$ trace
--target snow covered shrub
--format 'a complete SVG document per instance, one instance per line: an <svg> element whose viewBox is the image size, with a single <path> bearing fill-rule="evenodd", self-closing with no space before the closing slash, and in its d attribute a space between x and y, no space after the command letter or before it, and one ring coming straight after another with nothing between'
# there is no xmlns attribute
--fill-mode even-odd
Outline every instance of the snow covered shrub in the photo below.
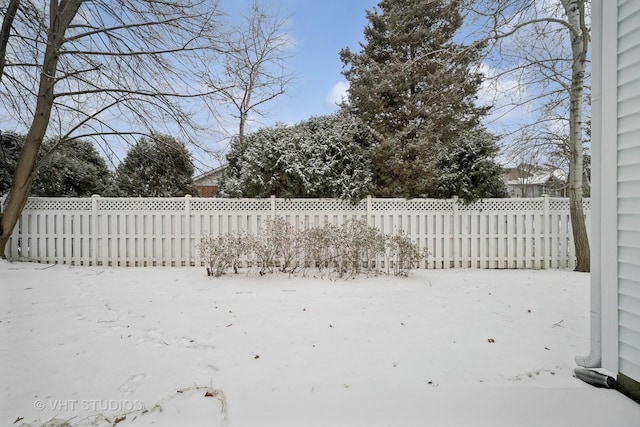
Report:
<svg viewBox="0 0 640 427"><path fill-rule="evenodd" d="M203 238L199 246L200 254L207 264L207 271L208 275L218 277L224 274L229 267L233 268L234 272L238 274L242 258L248 255L252 239L243 231L236 230L236 231L222 235Z"/></svg>
<svg viewBox="0 0 640 427"><path fill-rule="evenodd" d="M303 243L302 232L297 230L282 217L275 217L264 222L262 233L256 237L253 246L253 251L261 268L260 273L261 275L267 272L273 272L275 267L278 266L281 272L293 272L302 265L303 257L302 251Z"/></svg>
<svg viewBox="0 0 640 427"><path fill-rule="evenodd" d="M367 225L366 221L361 219L352 219L340 225L326 224L322 227L315 227L304 230L297 230L282 217L277 217L265 221L259 235L248 234L243 231L236 231L222 235L203 238L199 246L201 256L207 264L208 275L218 277L232 267L236 274L242 262L260 267L259 274L273 273L277 267L280 272L292 273L307 267L314 267L321 271L327 268L333 268L340 278L359 274L380 267L376 262L381 259L385 259L388 273L392 268L395 276L406 276L426 255L426 251L422 251L404 234L389 236L383 236L377 228Z"/></svg>
<svg viewBox="0 0 640 427"><path fill-rule="evenodd" d="M403 233L391 236L387 236L386 243L387 271L391 267L395 276L400 276L407 277L410 270L416 267L420 261L426 257L426 251L421 251L417 245L411 241L412 240Z"/></svg>
<svg viewBox="0 0 640 427"><path fill-rule="evenodd" d="M360 200L373 192L374 175L369 154L371 145L378 140L366 125L346 112L338 112L327 116L313 117L294 126L277 125L270 128L263 128L247 135L241 140L234 140L227 155L228 165L227 172L221 183L221 191L224 197L267 197L274 195L287 198L306 197L321 197Z"/></svg>
<svg viewBox="0 0 640 427"><path fill-rule="evenodd" d="M330 265L335 257L333 252L331 249L331 233L334 232L333 226L326 224L321 228L315 227L305 230L303 237L303 252L305 256L305 266L314 267L321 271Z"/></svg>
<svg viewBox="0 0 640 427"><path fill-rule="evenodd" d="M338 232L333 234L331 240L336 259L339 276L343 278L343 273L357 274L361 273L363 268L371 269L377 256L385 254L385 242L383 237L377 228L367 225L366 220L356 219L352 219L343 223Z"/></svg>
<svg viewBox="0 0 640 427"><path fill-rule="evenodd" d="M293 272L302 265L303 232L294 229L294 227L282 217L276 217L266 222L265 236L275 248L277 261L281 272Z"/></svg>
<svg viewBox="0 0 640 427"><path fill-rule="evenodd" d="M230 250L230 239L225 235L220 235L218 236L210 236L206 238L202 238L199 247L200 255L207 265L207 272L208 276L213 276L218 277L225 273L228 268L233 264L233 256Z"/></svg>
<svg viewBox="0 0 640 427"><path fill-rule="evenodd" d="M259 272L262 276L268 272L273 274L276 261L277 250L273 241L263 234L258 236L254 236L251 247L251 250L255 258L256 263L260 268Z"/></svg>
<svg viewBox="0 0 640 427"><path fill-rule="evenodd" d="M227 247L230 253L231 259L231 266L236 274L237 274L242 262L243 258L247 258L251 251L254 238L252 235L248 235L245 230L235 230L225 236L227 240Z"/></svg>

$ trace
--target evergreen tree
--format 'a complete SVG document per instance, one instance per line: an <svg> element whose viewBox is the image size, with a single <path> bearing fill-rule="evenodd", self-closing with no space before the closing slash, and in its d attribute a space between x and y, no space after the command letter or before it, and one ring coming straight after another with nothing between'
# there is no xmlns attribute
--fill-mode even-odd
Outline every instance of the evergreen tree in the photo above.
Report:
<svg viewBox="0 0 640 427"><path fill-rule="evenodd" d="M361 50L358 54L344 48L340 53L344 68L343 74L350 83L349 104L351 111L380 134L382 140L373 153L375 173L376 195L398 197L432 196L439 193L439 153L465 144L460 140L475 131L485 133L479 122L489 109L476 106L477 94L483 75L474 71L480 59L479 47L465 46L455 42L454 37L463 22L459 1L433 0L382 0L373 11L367 11L368 24L364 30L365 42L360 45Z"/></svg>
<svg viewBox="0 0 640 427"><path fill-rule="evenodd" d="M453 196L460 196L466 203L481 198L489 198L493 197L500 198L509 196L507 188L503 178L503 169L493 159L498 153L498 149L495 143L495 137L486 131L475 131L463 135L455 141L454 145L437 153L437 166L438 174L432 196L438 198L449 198Z"/></svg>
<svg viewBox="0 0 640 427"><path fill-rule="evenodd" d="M18 157L24 143L25 136L12 132L0 131L0 195L5 195L8 193L15 170Z"/></svg>
<svg viewBox="0 0 640 427"><path fill-rule="evenodd" d="M122 196L135 197L180 197L187 194L196 195L197 191L193 181L194 168L190 154L184 143L168 135L155 135L151 137L142 137L129 151L117 169L115 182L118 194Z"/></svg>
<svg viewBox="0 0 640 427"><path fill-rule="evenodd" d="M229 166L221 184L223 195L234 197L268 197L272 195L289 198L298 197L316 197L339 198L355 200L366 197L372 191L372 173L369 158L369 145L374 138L357 119L343 112L339 112L332 115L311 118L294 126L285 126L279 125L272 128L265 128L246 136L242 142L235 140L227 157Z"/></svg>
<svg viewBox="0 0 640 427"><path fill-rule="evenodd" d="M43 144L44 152L54 150L39 170L32 188L32 195L46 197L56 197L60 196L73 197L87 197L95 194L108 195L112 192L113 180L113 174L108 168L105 161L96 150L91 142L84 140L73 140L64 142L54 149L56 140L49 140Z"/></svg>
<svg viewBox="0 0 640 427"><path fill-rule="evenodd" d="M37 161L43 161L36 175L31 190L31 196L52 197L85 197L94 194L109 194L112 189L112 174L104 160L95 149L92 143L84 140L72 140L57 144L58 140L46 140ZM18 158L24 144L24 136L9 132L3 132L0 147L0 195L8 192ZM48 154L48 158L43 157Z"/></svg>

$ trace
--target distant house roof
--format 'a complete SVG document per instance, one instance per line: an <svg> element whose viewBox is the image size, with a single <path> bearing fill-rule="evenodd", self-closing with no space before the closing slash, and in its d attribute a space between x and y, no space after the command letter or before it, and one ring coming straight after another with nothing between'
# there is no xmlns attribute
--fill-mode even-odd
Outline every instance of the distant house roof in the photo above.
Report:
<svg viewBox="0 0 640 427"><path fill-rule="evenodd" d="M562 170L554 167L525 164L521 164L514 168L506 168L503 177L505 183L512 197L538 197L546 194L555 197L564 197L568 178L567 174Z"/></svg>
<svg viewBox="0 0 640 427"><path fill-rule="evenodd" d="M507 185L520 185L524 184L533 185L544 185L551 181L567 182L567 175L561 169L556 169L551 171L539 171L535 173L529 175L507 180Z"/></svg>
<svg viewBox="0 0 640 427"><path fill-rule="evenodd" d="M212 185L217 185L220 179L228 167L228 164L224 164L194 177L194 182L197 186Z"/></svg>
<svg viewBox="0 0 640 427"><path fill-rule="evenodd" d="M522 164L514 168L506 168L504 174L506 185L520 185L524 184L533 185L543 185L551 181L555 181L566 182L568 178L567 174L562 169L551 167L543 167L535 165L530 165Z"/></svg>

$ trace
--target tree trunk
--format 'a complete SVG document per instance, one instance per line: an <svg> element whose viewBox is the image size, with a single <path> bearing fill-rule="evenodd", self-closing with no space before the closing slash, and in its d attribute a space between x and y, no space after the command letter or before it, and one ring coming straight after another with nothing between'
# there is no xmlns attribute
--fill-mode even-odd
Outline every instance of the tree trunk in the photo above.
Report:
<svg viewBox="0 0 640 427"><path fill-rule="evenodd" d="M34 176L34 167L36 163L38 154L48 126L54 99L54 87L60 49L66 29L76 13L83 0L71 0L61 3L65 5L64 9L59 9L57 0L50 0L50 29L48 35L48 41L44 56L42 71L40 75L40 79L35 114L30 128L26 136L24 145L17 163L14 176L5 207L0 215L0 258L6 258L5 249L8 241L27 201L31 190Z"/></svg>
<svg viewBox="0 0 640 427"><path fill-rule="evenodd" d="M590 272L590 250L583 208L582 187L583 163L582 131L583 97L586 62L589 34L585 24L585 7L584 0L562 0L569 23L573 29L571 35L572 57L572 76L570 92L570 112L569 116L570 130L570 137L569 186L570 212L577 264L574 271Z"/></svg>

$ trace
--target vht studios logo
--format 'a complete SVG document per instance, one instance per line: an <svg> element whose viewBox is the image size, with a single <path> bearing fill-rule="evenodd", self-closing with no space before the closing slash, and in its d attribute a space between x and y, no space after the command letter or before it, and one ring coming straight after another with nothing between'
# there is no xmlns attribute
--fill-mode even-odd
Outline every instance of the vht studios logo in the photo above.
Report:
<svg viewBox="0 0 640 427"><path fill-rule="evenodd" d="M39 412L48 409L57 412L73 411L102 412L127 412L143 410L144 406L143 402L139 400L126 400L92 399L49 399L45 400L38 400L34 401L34 406Z"/></svg>

